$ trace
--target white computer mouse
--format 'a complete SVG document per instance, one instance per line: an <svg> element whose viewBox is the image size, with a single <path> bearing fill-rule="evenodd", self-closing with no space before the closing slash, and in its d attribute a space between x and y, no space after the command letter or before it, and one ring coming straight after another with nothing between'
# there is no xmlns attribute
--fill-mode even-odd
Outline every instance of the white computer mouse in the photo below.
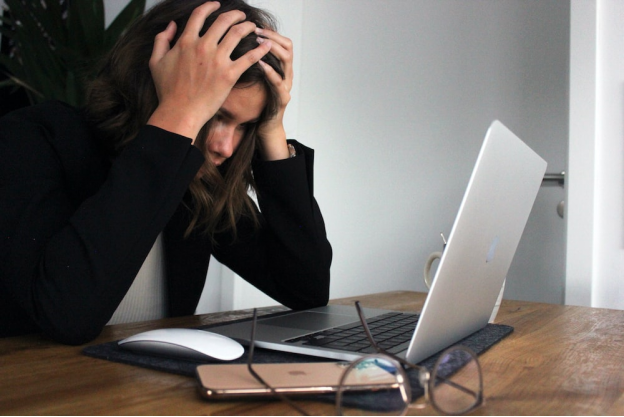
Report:
<svg viewBox="0 0 624 417"><path fill-rule="evenodd" d="M119 346L136 352L173 358L191 359L200 361L211 360L229 361L241 357L244 352L243 346L234 340L218 334L197 329L179 328L167 328L143 332L129 337L118 342Z"/></svg>

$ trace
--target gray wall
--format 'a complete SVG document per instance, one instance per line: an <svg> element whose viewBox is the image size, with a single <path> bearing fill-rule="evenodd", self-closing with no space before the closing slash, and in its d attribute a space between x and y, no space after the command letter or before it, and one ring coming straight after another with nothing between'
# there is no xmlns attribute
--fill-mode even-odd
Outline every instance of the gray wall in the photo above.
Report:
<svg viewBox="0 0 624 417"><path fill-rule="evenodd" d="M326 219L329 236L335 250L331 296L336 297L398 289L425 289L420 272L429 253L441 248L440 231L448 235L486 129L494 118L500 119L546 159L555 171L565 170L568 103L569 2L565 1L534 1L366 0L304 0L298 124L299 139L316 149L316 194ZM538 299L543 295L534 283L523 281L526 276L553 279L556 294L548 301L563 302L563 260L543 266L529 254L519 254L510 273L506 298ZM531 250L539 240L548 239L544 246L564 253L564 225L547 226L556 219L554 196L540 195L537 205L552 211L532 226L533 236L525 237L522 247ZM545 236L538 234L544 227L557 229L556 233Z"/></svg>

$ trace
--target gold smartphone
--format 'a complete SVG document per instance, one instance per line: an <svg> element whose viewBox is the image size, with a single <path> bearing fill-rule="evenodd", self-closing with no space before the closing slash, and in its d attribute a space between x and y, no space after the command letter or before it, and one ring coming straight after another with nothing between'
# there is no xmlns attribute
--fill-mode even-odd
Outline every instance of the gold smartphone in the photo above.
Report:
<svg viewBox="0 0 624 417"><path fill-rule="evenodd" d="M270 385L277 391L289 395L304 395L330 393L337 391L340 379L348 363L342 362L323 362L319 363L299 363L257 364L253 365L254 370ZM202 396L208 399L223 399L244 398L273 395L270 390L253 377L245 364L219 364L217 365L201 365L197 367L196 372ZM357 378L357 372L353 373L354 378L350 377L346 384L350 390L365 390L394 387L397 379L389 373L380 369L373 376L368 369L365 378Z"/></svg>

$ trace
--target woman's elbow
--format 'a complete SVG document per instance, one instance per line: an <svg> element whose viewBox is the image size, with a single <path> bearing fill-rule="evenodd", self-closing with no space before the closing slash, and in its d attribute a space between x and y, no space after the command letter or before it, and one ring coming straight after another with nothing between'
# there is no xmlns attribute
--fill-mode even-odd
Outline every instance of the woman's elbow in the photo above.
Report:
<svg viewBox="0 0 624 417"><path fill-rule="evenodd" d="M56 317L45 319L41 319L37 320L41 329L45 335L58 342L63 344L76 346L85 344L94 340L99 336L105 324L99 324L92 320L78 314L71 318L67 317L63 318Z"/></svg>
<svg viewBox="0 0 624 417"><path fill-rule="evenodd" d="M289 291L288 295L282 303L287 307L294 310L302 310L320 307L327 305L329 300L330 278L329 268L307 276L300 276L298 278L303 285L299 286L295 291Z"/></svg>
<svg viewBox="0 0 624 417"><path fill-rule="evenodd" d="M75 346L82 345L92 341L101 333L101 329L95 331L91 330L87 331L77 332L74 331L65 333L56 333L53 335L51 337L58 342L63 344Z"/></svg>

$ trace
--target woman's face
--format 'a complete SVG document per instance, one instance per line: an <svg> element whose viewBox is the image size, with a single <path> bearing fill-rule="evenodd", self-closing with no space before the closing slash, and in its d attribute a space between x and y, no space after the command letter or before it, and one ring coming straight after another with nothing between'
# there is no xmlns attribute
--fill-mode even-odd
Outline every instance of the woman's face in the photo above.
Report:
<svg viewBox="0 0 624 417"><path fill-rule="evenodd" d="M221 165L225 160L232 156L240 144L247 128L251 125L257 123L266 104L267 95L263 85L255 84L244 88L233 88L229 95L213 118L206 142L206 147L209 159L217 166Z"/></svg>

